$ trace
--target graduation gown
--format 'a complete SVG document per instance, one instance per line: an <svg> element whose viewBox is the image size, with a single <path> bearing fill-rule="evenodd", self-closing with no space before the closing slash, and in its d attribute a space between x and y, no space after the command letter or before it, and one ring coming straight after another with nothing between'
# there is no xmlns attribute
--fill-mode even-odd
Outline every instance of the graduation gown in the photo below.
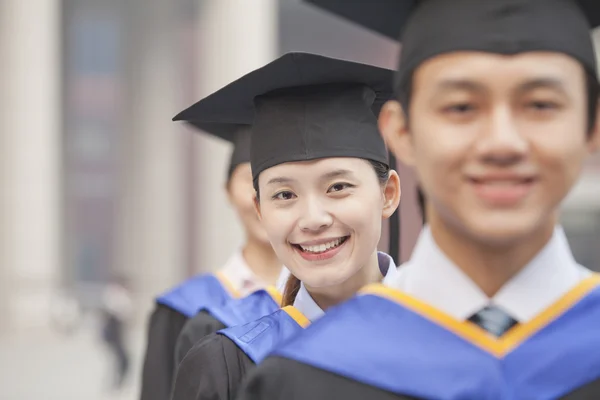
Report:
<svg viewBox="0 0 600 400"><path fill-rule="evenodd" d="M394 289L380 285L370 285L360 296L333 310L305 331L274 351L273 355L252 371L239 393L238 400L353 399L387 400L392 399L426 399L447 400L470 399L486 400L547 399L582 400L600 399L600 353L594 350L600 347L600 277L593 274L532 320L514 327L500 338L494 338L472 323L457 320L425 303Z"/></svg>
<svg viewBox="0 0 600 400"><path fill-rule="evenodd" d="M175 365L178 366L195 343L204 337L227 327L213 316L206 310L202 310L193 317L185 322L176 341L174 360Z"/></svg>
<svg viewBox="0 0 600 400"><path fill-rule="evenodd" d="M186 321L195 314L198 309L209 304L220 304L237 295L223 276L207 274L194 277L157 298L155 308L151 316L148 328L147 344L142 373L141 400L166 400L170 396L175 368L175 348L178 337Z"/></svg>
<svg viewBox="0 0 600 400"><path fill-rule="evenodd" d="M308 319L292 306L288 306L271 314L250 323L226 329L207 336L193 346L179 366L174 385L172 400L199 400L234 399L243 379L251 369L267 355L276 345L296 334L309 324Z"/></svg>
<svg viewBox="0 0 600 400"><path fill-rule="evenodd" d="M280 292L274 287L267 288L258 290L243 298L230 300L221 305L209 305L205 307L192 318L186 322L177 340L176 348L175 365L179 365L192 346L206 336L228 327L244 324L248 322L253 321L277 311L280 307L282 299Z"/></svg>

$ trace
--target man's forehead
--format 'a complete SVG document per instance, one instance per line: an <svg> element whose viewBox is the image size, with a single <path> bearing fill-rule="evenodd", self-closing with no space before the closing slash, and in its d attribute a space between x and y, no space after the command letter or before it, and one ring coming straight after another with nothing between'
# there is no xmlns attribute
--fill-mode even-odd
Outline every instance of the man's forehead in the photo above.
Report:
<svg viewBox="0 0 600 400"><path fill-rule="evenodd" d="M532 52L513 55L502 55L480 52L457 52L437 56L425 62L417 68L415 77L421 77L435 84L461 83L474 82L481 80L492 79L497 82L500 75L505 80L510 77L531 80L566 80L579 72L583 72L583 68L579 62L571 57L560 53L544 52Z"/></svg>

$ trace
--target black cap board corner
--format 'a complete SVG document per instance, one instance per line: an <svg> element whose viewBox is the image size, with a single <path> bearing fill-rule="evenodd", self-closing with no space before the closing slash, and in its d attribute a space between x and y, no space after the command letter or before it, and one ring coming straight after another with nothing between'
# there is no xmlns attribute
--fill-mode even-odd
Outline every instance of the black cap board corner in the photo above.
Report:
<svg viewBox="0 0 600 400"><path fill-rule="evenodd" d="M377 128L376 118L380 108L393 94L393 71L369 65L307 53L295 52L286 54L268 64L245 75L196 103L177 115L174 120L199 121L222 124L252 124L251 153L251 163L254 180L263 170L285 162L303 161L329 157L358 157L388 164L387 151Z"/></svg>
<svg viewBox="0 0 600 400"><path fill-rule="evenodd" d="M303 0L307 3L382 35L388 38L395 40L399 39L402 28L416 4L418 0L369 0L359 1L337 0Z"/></svg>
<svg viewBox="0 0 600 400"><path fill-rule="evenodd" d="M229 160L227 174L227 180L229 180L238 166L250 162L250 138L251 126L247 124L223 124L189 120L187 123L195 129L227 141L233 145Z"/></svg>

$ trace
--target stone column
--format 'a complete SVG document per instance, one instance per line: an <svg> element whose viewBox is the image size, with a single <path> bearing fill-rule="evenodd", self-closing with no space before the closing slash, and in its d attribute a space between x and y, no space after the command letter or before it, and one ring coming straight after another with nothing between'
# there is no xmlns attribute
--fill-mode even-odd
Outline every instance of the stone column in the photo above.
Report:
<svg viewBox="0 0 600 400"><path fill-rule="evenodd" d="M198 41L199 45L198 58L198 99L215 91L246 73L271 61L277 57L278 29L277 0L256 0L250 1L228 0L206 0L199 3ZM224 187L226 169L230 148L220 140L203 135L196 135L194 139L197 183L196 188L197 209L195 222L198 240L195 257L198 264L193 268L197 271L209 271L220 267L234 250L241 245L244 237L233 211L228 203Z"/></svg>
<svg viewBox="0 0 600 400"><path fill-rule="evenodd" d="M60 214L61 161L60 106L61 102L60 87L60 0L31 1L1 0L0 6L0 138L0 254L0 330L19 329L45 326L48 321L50 299L61 271Z"/></svg>
<svg viewBox="0 0 600 400"><path fill-rule="evenodd" d="M184 214L184 184L183 134L171 119L178 107L176 99L182 85L177 68L179 54L175 26L177 22L176 9L171 2L162 0L132 0L128 3L126 44L127 62L123 85L126 92L124 117L125 131L120 168L121 182L116 239L116 268L130 276L142 308L149 307L154 296L183 279L185 268Z"/></svg>

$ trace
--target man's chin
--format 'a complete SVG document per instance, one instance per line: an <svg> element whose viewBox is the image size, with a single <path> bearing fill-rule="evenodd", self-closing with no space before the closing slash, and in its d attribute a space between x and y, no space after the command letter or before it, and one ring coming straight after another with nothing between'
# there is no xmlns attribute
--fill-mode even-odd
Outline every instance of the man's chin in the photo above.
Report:
<svg viewBox="0 0 600 400"><path fill-rule="evenodd" d="M539 230L540 226L531 218L523 217L500 219L493 219L487 220L484 218L473 223L469 231L469 235L474 240L484 245L492 247L499 247L512 246L520 243Z"/></svg>

